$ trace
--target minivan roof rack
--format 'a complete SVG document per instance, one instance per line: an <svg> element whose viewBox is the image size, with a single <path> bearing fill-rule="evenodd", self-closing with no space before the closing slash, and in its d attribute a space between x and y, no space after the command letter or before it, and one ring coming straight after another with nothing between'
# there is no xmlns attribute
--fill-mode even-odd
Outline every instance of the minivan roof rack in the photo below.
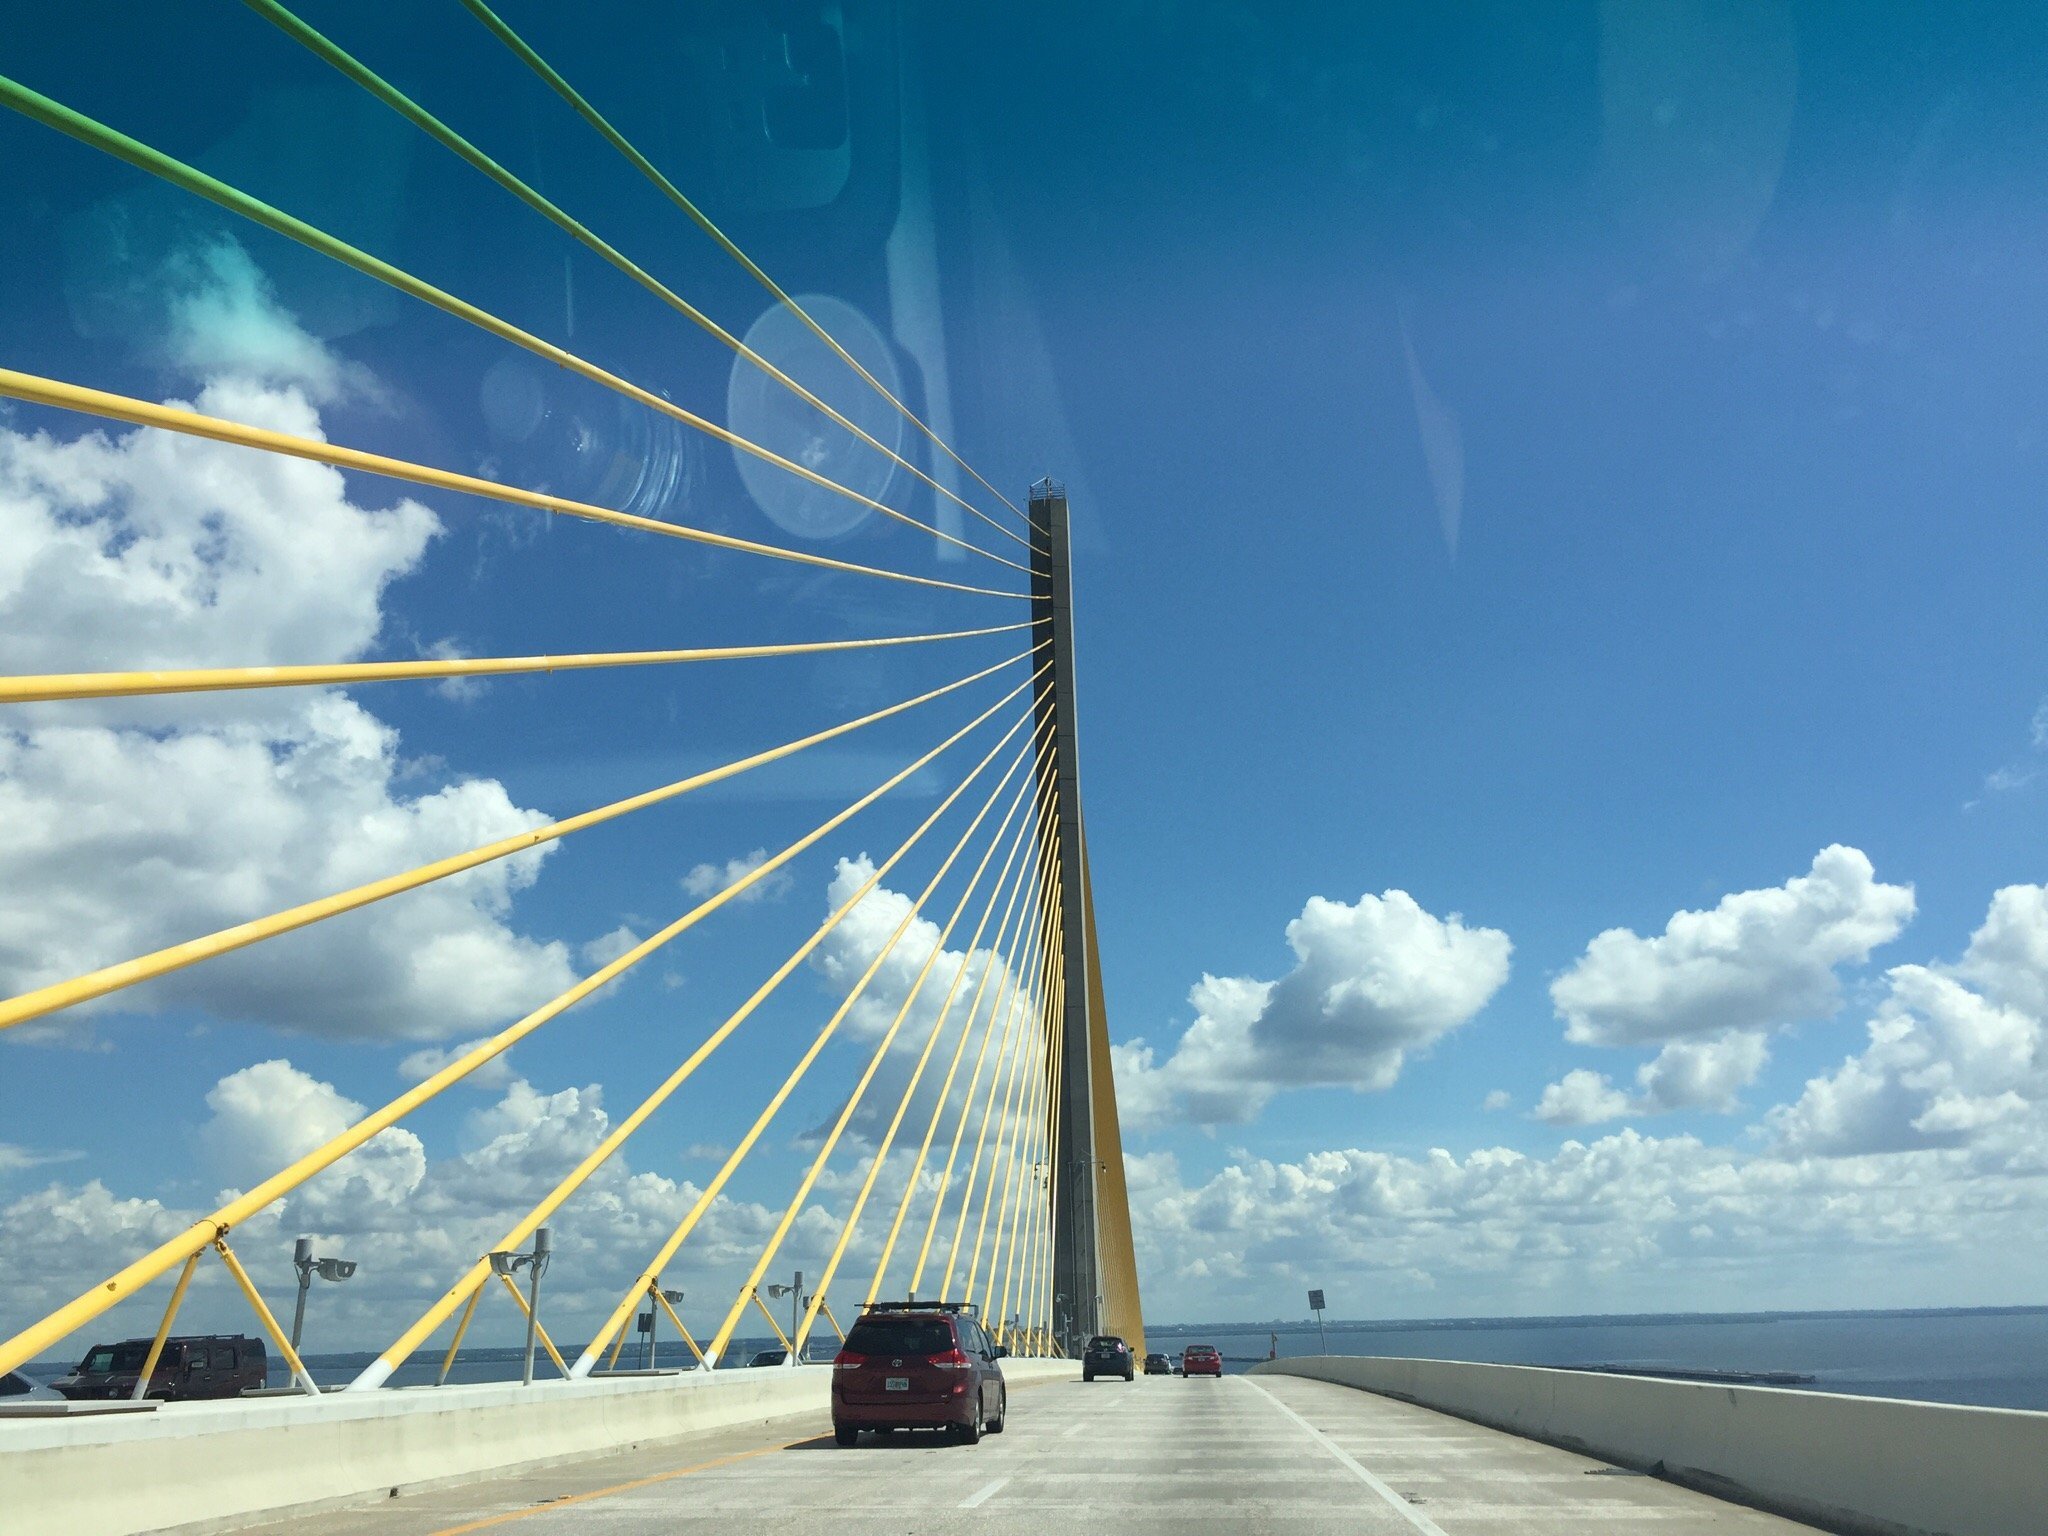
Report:
<svg viewBox="0 0 2048 1536"><path fill-rule="evenodd" d="M935 1300L923 1301L912 1300L896 1302L868 1302L864 1308L866 1313L944 1312L976 1317L979 1310L978 1305L970 1301L947 1301Z"/></svg>

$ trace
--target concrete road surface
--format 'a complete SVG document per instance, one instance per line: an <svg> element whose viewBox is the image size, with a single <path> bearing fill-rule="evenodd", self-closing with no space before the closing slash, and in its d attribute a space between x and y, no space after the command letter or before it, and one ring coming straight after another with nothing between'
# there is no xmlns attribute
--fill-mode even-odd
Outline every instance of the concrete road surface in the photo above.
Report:
<svg viewBox="0 0 2048 1536"><path fill-rule="evenodd" d="M302 1536L445 1536L502 1529L509 1536L627 1536L631 1533L770 1531L782 1536L1020 1531L1042 1536L1115 1531L1285 1533L1289 1536L1634 1536L1783 1536L1812 1529L1585 1458L1353 1389L1285 1376L1050 1383L1012 1392L1008 1431L968 1448L923 1435L865 1436L857 1449L836 1448L823 1415L452 1489L387 1500L369 1509L296 1520L264 1529Z"/></svg>

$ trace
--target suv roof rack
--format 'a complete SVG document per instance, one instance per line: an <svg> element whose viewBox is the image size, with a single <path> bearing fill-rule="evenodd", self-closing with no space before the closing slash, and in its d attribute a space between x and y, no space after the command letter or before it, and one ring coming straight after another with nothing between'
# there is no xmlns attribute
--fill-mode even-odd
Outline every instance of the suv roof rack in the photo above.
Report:
<svg viewBox="0 0 2048 1536"><path fill-rule="evenodd" d="M864 1306L864 1313L943 1312L974 1317L978 1316L978 1305L970 1301L958 1301L950 1302L938 1300L922 1301L912 1301L895 1302L869 1302Z"/></svg>

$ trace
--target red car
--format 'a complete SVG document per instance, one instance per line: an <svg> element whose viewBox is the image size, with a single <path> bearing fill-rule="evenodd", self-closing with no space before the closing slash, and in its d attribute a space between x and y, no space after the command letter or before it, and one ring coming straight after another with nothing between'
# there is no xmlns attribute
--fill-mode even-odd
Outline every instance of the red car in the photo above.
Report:
<svg viewBox="0 0 2048 1536"><path fill-rule="evenodd" d="M1204 1374L1219 1377L1223 1374L1223 1362L1219 1352L1215 1347L1207 1345L1190 1345L1183 1352L1182 1373L1186 1378Z"/></svg>
<svg viewBox="0 0 2048 1536"><path fill-rule="evenodd" d="M966 1304L906 1303L870 1304L849 1332L833 1366L831 1401L835 1443L853 1447L861 1430L932 1428L948 1431L958 1443L975 1444L983 1432L1001 1433L1006 1423L1006 1385L998 1362L1008 1351L989 1340Z"/></svg>

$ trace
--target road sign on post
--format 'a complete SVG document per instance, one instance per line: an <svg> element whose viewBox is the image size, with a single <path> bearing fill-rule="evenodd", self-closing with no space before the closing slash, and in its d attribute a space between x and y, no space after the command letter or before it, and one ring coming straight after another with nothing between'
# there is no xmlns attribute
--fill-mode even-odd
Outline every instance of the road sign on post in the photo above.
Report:
<svg viewBox="0 0 2048 1536"><path fill-rule="evenodd" d="M1308 1293L1308 1303L1312 1311L1321 1312L1325 1307L1325 1292L1320 1289L1311 1289Z"/></svg>
<svg viewBox="0 0 2048 1536"><path fill-rule="evenodd" d="M1316 1314L1322 1351L1326 1355L1328 1354L1327 1337L1322 1315L1325 1305L1325 1292L1321 1289L1311 1289L1308 1293L1309 1305Z"/></svg>

